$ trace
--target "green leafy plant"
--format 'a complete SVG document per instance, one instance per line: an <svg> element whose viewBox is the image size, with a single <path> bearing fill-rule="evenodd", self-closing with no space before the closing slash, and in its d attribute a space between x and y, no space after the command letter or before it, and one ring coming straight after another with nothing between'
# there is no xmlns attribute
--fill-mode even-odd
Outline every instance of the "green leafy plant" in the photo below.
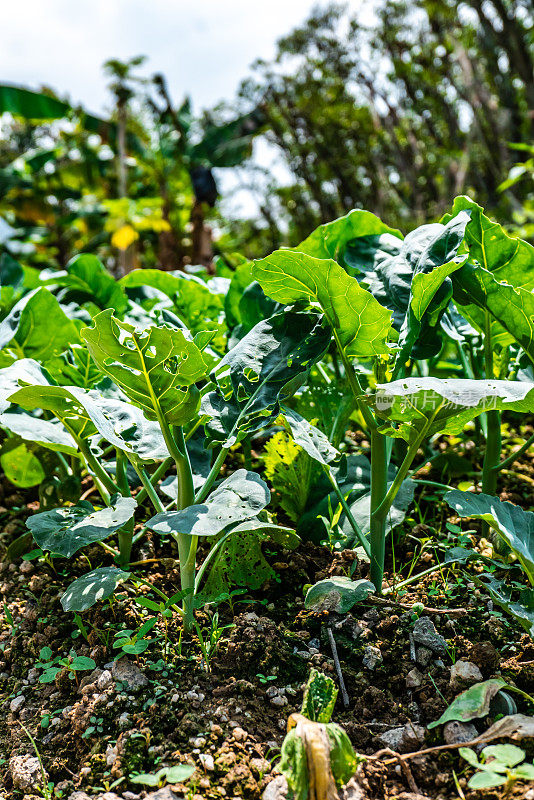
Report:
<svg viewBox="0 0 534 800"><path fill-rule="evenodd" d="M480 759L472 748L463 747L459 749L460 754L477 772L469 779L468 786L472 789L484 789L499 786L504 786L505 796L509 795L514 785L519 781L534 781L534 764L525 761L525 751L515 745L507 744L489 745L482 750Z"/></svg>
<svg viewBox="0 0 534 800"><path fill-rule="evenodd" d="M68 657L53 656L53 651L47 646L40 649L39 660L35 664L35 668L43 670L39 678L39 683L51 683L62 670L66 670L69 678L74 681L77 672L92 670L96 668L96 663L92 658L85 656L77 656L74 650L70 652Z"/></svg>
<svg viewBox="0 0 534 800"><path fill-rule="evenodd" d="M163 767L155 773L141 773L129 776L129 782L152 787L162 787L167 783L171 784L184 782L189 779L195 770L194 766L183 764L170 767Z"/></svg>

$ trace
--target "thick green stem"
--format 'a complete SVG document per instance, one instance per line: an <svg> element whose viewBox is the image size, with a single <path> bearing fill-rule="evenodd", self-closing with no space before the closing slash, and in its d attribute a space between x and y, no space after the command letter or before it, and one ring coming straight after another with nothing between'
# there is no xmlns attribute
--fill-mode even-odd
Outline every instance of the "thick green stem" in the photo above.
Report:
<svg viewBox="0 0 534 800"><path fill-rule="evenodd" d="M482 492L491 495L495 495L497 489L498 471L497 467L500 461L502 445L501 430L501 415L498 410L486 411L487 428L486 433L486 446L484 458L482 477ZM490 315L486 311L485 320L484 355L486 380L493 380L493 356Z"/></svg>
<svg viewBox="0 0 534 800"><path fill-rule="evenodd" d="M133 539L134 519L132 519L118 532L119 554L117 561L122 568L126 568L130 562Z"/></svg>
<svg viewBox="0 0 534 800"><path fill-rule="evenodd" d="M177 509L182 510L195 503L192 472L182 428L175 425L173 433L166 422L159 420L169 452L175 461L176 466L178 487L177 498ZM177 533L176 537L179 555L181 588L185 593L182 606L184 614L184 630L191 631L194 621L193 606L196 548L197 538L186 534Z"/></svg>
<svg viewBox="0 0 534 800"><path fill-rule="evenodd" d="M371 429L371 495L370 518L370 577L379 595L382 589L385 555L386 523L386 514L380 515L378 512L385 498L387 490L387 438L376 429Z"/></svg>
<svg viewBox="0 0 534 800"><path fill-rule="evenodd" d="M178 511L186 508L194 503L194 486L191 466L185 441L182 427L175 426L173 430L174 434L174 439L177 446L177 450L176 454L172 454L175 459L178 481L178 488L177 505Z"/></svg>
<svg viewBox="0 0 534 800"><path fill-rule="evenodd" d="M355 519L335 478L328 466L324 465L324 470L341 504L349 522L356 536L368 557L371 558L371 550L369 542L366 536L364 535Z"/></svg>

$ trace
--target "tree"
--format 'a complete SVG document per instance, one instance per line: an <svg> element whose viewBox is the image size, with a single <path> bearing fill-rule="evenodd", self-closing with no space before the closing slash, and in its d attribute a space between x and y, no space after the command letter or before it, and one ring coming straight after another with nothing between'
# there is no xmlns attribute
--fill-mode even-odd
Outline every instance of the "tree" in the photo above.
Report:
<svg viewBox="0 0 534 800"><path fill-rule="evenodd" d="M275 208L280 229L287 228L286 242L297 243L314 227L358 206L371 209L391 223L404 227L441 215L453 195L472 190L489 209L499 207L499 213L508 220L523 198L521 186L512 186L504 195L497 190L516 157L507 144L531 139L534 124L532 6L528 0L467 0L458 4L452 0L381 0L373 8L375 23L365 26L361 7L354 16L341 4L316 9L305 23L280 40L274 62L257 61L253 75L241 85L240 100L249 104L264 103L269 125L268 139L276 149L293 179L287 187L271 189L270 209Z"/></svg>

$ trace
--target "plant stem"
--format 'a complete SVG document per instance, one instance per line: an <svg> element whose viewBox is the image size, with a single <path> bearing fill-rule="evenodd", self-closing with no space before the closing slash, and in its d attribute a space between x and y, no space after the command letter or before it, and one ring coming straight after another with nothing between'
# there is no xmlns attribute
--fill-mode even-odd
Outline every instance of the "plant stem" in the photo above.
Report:
<svg viewBox="0 0 534 800"><path fill-rule="evenodd" d="M370 517L370 575L371 581L380 595L382 588L385 555L386 523L387 510L383 515L378 513L385 499L387 491L387 438L376 429L371 429L371 494Z"/></svg>
<svg viewBox="0 0 534 800"><path fill-rule="evenodd" d="M360 383L357 375L352 364L349 359L345 354L335 328L333 331L337 346L345 371L348 382L359 409L370 431L371 430L378 427L376 420L371 410L363 401L365 393Z"/></svg>
<svg viewBox="0 0 534 800"><path fill-rule="evenodd" d="M222 447L207 477L205 482L196 495L194 499L195 504L202 503L208 495L216 479L225 460L226 456L229 451L229 448Z"/></svg>
<svg viewBox="0 0 534 800"><path fill-rule="evenodd" d="M127 458L124 452L118 448L116 448L116 481L122 495L125 497L131 496L127 475Z"/></svg>
<svg viewBox="0 0 534 800"><path fill-rule="evenodd" d="M342 506L346 516L355 534L368 557L371 558L371 548L368 538L364 535L355 519L335 478L328 466L324 465L323 469L331 484Z"/></svg>
<svg viewBox="0 0 534 800"><path fill-rule="evenodd" d="M169 457L159 465L153 474L148 476L151 484L154 488L161 476L166 473L169 467L173 461L173 459ZM139 492L136 497L137 502L139 506L145 499L148 495L147 490L143 487Z"/></svg>
<svg viewBox="0 0 534 800"><path fill-rule="evenodd" d="M415 483L425 486L429 486L443 491L449 491L454 489L455 487L445 484L437 482L424 479L412 478Z"/></svg>
<svg viewBox="0 0 534 800"><path fill-rule="evenodd" d="M496 464L492 469L498 471L505 469L509 466L518 458L529 449L534 442L534 434L532 434L520 447L509 456L500 462Z"/></svg>
<svg viewBox="0 0 534 800"><path fill-rule="evenodd" d="M130 561L133 541L134 519L132 519L118 531L119 556L116 562L123 568L127 568Z"/></svg>
<svg viewBox="0 0 534 800"><path fill-rule="evenodd" d="M178 481L177 504L177 509L182 510L195 503L192 472L182 428L175 425L173 434L165 422L166 428L164 434L169 452L175 461ZM177 533L176 538L179 556L181 589L186 593L183 598L184 630L189 632L192 628L194 623L193 604L194 583L196 562L196 551L198 538L185 534Z"/></svg>
<svg viewBox="0 0 534 800"><path fill-rule="evenodd" d="M60 470L63 474L63 478L64 477L70 476L72 473L71 469L64 455L60 452L56 452L57 457L60 465Z"/></svg>
<svg viewBox="0 0 534 800"><path fill-rule="evenodd" d="M165 512L165 508L157 494L155 489L150 481L150 479L146 472L132 460L131 462L143 485L154 507L159 514Z"/></svg>
<svg viewBox="0 0 534 800"><path fill-rule="evenodd" d="M78 443L81 452L88 466L99 482L110 494L114 494L118 492L119 488L109 475L104 469L93 454L85 441L82 438L78 439ZM109 498L102 497L108 506L109 504Z"/></svg>
<svg viewBox="0 0 534 800"><path fill-rule="evenodd" d="M497 490L498 472L497 467L500 461L502 444L501 437L501 415L498 410L486 411L487 430L486 435L486 446L484 458L482 477L482 492L491 495L495 495ZM485 375L487 380L491 380L493 376L493 355L491 329L491 319L489 314L486 310L485 317L484 354L485 364Z"/></svg>

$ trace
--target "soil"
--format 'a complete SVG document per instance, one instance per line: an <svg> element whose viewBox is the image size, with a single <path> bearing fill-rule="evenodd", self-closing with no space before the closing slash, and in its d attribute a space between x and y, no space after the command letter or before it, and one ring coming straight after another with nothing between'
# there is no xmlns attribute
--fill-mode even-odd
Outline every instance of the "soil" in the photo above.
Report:
<svg viewBox="0 0 534 800"><path fill-rule="evenodd" d="M326 626L332 629L349 698L348 709L338 697L333 719L344 727L358 753L369 756L384 748L383 733L410 723L415 733L409 749L417 750L444 742L441 728L428 731L425 726L438 717L459 691L450 686L451 665L460 658L478 665L484 679L499 675L528 693L534 685L534 645L527 635L502 613L455 568L448 568L445 585L437 572L378 604L362 603L351 614L322 616L303 610L303 586L330 575L365 577L368 565L359 563L355 551L334 552L306 542L293 552L268 548L265 553L278 575L257 592L240 595L218 608L219 626L228 626L207 664L196 637L187 640L171 618L166 634L163 627L150 634L158 640L142 655L113 663L117 655L109 625L137 628L144 619L131 591L119 589L114 600L83 613L87 642L70 614L63 613L58 599L74 576L107 562L97 545L67 563L58 559L52 564L18 559L0 562L0 595L14 623L0 626L0 799L42 798L37 782L25 791L13 786L14 757L35 755L31 734L57 797L68 798L76 791L107 800L137 800L156 790L129 781L132 775L184 762L196 766L192 780L172 787L177 796L193 800L216 798L259 800L268 783L273 780L289 714L299 710L310 666L337 678ZM455 750L413 758L408 762L419 794L435 800L459 798L455 775L467 800L481 796L466 787L472 771ZM178 590L179 581L172 544L147 537L136 550L134 560L146 560L145 577L169 596ZM360 768L368 799L416 798L399 763L369 760ZM22 493L6 483L0 486L1 559L8 544L25 531L24 519L38 508L34 490ZM409 563L416 554L416 573L435 563L437 553L429 542L429 525L406 521L395 549L396 566ZM44 646L65 657L71 649L96 661L97 668L71 678L64 668L50 684L39 683L39 652ZM410 635L414 623L420 615L428 618L448 644L443 654L417 652ZM524 505L533 487L519 475L532 479L533 466L526 461L514 467L501 496ZM447 519L445 508L428 490L418 506L422 519L430 509L434 527ZM216 608L197 615L205 634ZM518 784L509 797L525 797L525 784ZM533 713L525 700L517 696L518 711ZM484 796L490 800L503 797L500 790L488 790ZM418 668L421 683L415 687L408 675ZM532 746L525 740L522 745L532 760ZM477 720L481 732L490 720ZM441 478L427 471L424 477ZM82 793L72 800L87 800Z"/></svg>

